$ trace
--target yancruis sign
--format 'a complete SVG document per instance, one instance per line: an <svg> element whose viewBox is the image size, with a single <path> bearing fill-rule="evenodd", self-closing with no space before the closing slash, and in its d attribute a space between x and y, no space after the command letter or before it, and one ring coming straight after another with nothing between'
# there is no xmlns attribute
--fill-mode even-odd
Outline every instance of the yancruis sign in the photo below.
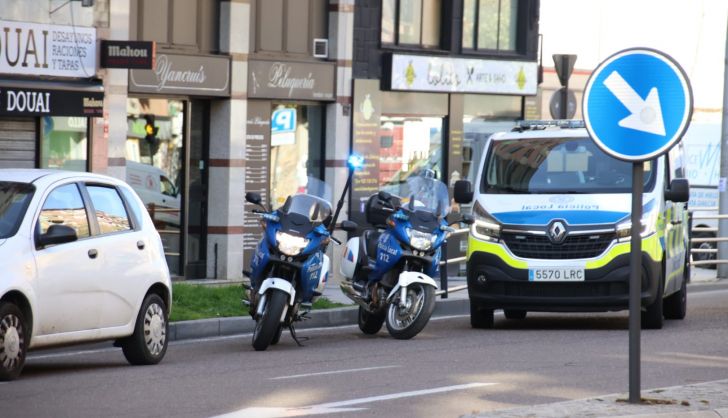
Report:
<svg viewBox="0 0 728 418"><path fill-rule="evenodd" d="M104 68L117 68L152 69L155 67L156 53L156 46L155 42L145 41L109 41L105 40L101 42L101 48L100 65Z"/></svg>

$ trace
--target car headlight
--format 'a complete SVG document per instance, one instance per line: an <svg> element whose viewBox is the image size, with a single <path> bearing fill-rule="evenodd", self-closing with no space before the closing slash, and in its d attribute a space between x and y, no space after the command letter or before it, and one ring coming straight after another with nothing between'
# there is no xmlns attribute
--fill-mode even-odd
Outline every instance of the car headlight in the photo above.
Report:
<svg viewBox="0 0 728 418"><path fill-rule="evenodd" d="M437 237L435 234L418 231L407 227L406 232L410 242L410 246L421 251L426 251L431 249Z"/></svg>
<svg viewBox="0 0 728 418"><path fill-rule="evenodd" d="M277 247L280 252L286 255L291 256L295 256L301 253L308 244L309 240L305 238L296 236L282 232L278 231L276 234Z"/></svg>
<svg viewBox="0 0 728 418"><path fill-rule="evenodd" d="M501 228L499 223L489 214L485 210L477 200L473 208L474 222L471 226L471 234L476 238L487 241L498 241L500 237L500 232Z"/></svg>
<svg viewBox="0 0 728 418"><path fill-rule="evenodd" d="M643 215L640 224L640 236L643 238L656 233L658 212L657 210L653 210ZM631 238L632 226L631 219L629 219L616 225L616 237L619 242L628 242Z"/></svg>

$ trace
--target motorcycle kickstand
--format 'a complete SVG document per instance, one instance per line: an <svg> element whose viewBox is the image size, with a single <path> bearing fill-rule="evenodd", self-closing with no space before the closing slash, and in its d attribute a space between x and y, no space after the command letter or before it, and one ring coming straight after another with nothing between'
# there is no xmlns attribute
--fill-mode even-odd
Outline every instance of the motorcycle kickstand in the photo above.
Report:
<svg viewBox="0 0 728 418"><path fill-rule="evenodd" d="M289 327L290 332L291 336L297 344L300 347L304 347L304 344L301 343L301 340L306 341L310 338L308 337L301 337L301 339L298 338L297 335L295 328L293 324L292 323Z"/></svg>

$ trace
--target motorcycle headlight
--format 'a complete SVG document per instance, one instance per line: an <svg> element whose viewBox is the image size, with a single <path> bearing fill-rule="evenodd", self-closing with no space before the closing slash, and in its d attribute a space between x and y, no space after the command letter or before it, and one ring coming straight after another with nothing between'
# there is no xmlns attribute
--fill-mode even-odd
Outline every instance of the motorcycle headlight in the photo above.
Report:
<svg viewBox="0 0 728 418"><path fill-rule="evenodd" d="M489 214L485 210L476 200L473 210L474 222L471 226L471 234L476 238L487 241L498 241L500 237L500 232L501 228L499 223Z"/></svg>
<svg viewBox="0 0 728 418"><path fill-rule="evenodd" d="M309 240L305 238L296 236L282 232L278 231L276 234L277 247L280 252L286 255L291 256L295 256L301 253L308 244Z"/></svg>
<svg viewBox="0 0 728 418"><path fill-rule="evenodd" d="M653 210L643 215L640 224L640 236L643 238L648 236L656 232L658 212L657 210ZM629 219L620 223L616 227L616 236L619 242L626 242L631 239L632 225L631 220Z"/></svg>
<svg viewBox="0 0 728 418"><path fill-rule="evenodd" d="M431 249L437 237L435 234L418 231L407 227L406 232L412 247L421 251L426 251Z"/></svg>

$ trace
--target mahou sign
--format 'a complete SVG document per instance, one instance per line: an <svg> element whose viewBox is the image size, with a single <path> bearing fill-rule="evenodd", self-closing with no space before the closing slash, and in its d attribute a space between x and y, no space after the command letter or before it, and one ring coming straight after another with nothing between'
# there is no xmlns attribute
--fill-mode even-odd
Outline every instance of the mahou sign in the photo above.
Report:
<svg viewBox="0 0 728 418"><path fill-rule="evenodd" d="M152 69L155 67L156 53L156 46L155 42L143 41L101 41L101 48L100 66L104 68L123 68L146 69Z"/></svg>
<svg viewBox="0 0 728 418"><path fill-rule="evenodd" d="M50 25L0 20L0 73L27 75L46 75L50 76L87 78L95 76L96 70L96 28Z"/></svg>

